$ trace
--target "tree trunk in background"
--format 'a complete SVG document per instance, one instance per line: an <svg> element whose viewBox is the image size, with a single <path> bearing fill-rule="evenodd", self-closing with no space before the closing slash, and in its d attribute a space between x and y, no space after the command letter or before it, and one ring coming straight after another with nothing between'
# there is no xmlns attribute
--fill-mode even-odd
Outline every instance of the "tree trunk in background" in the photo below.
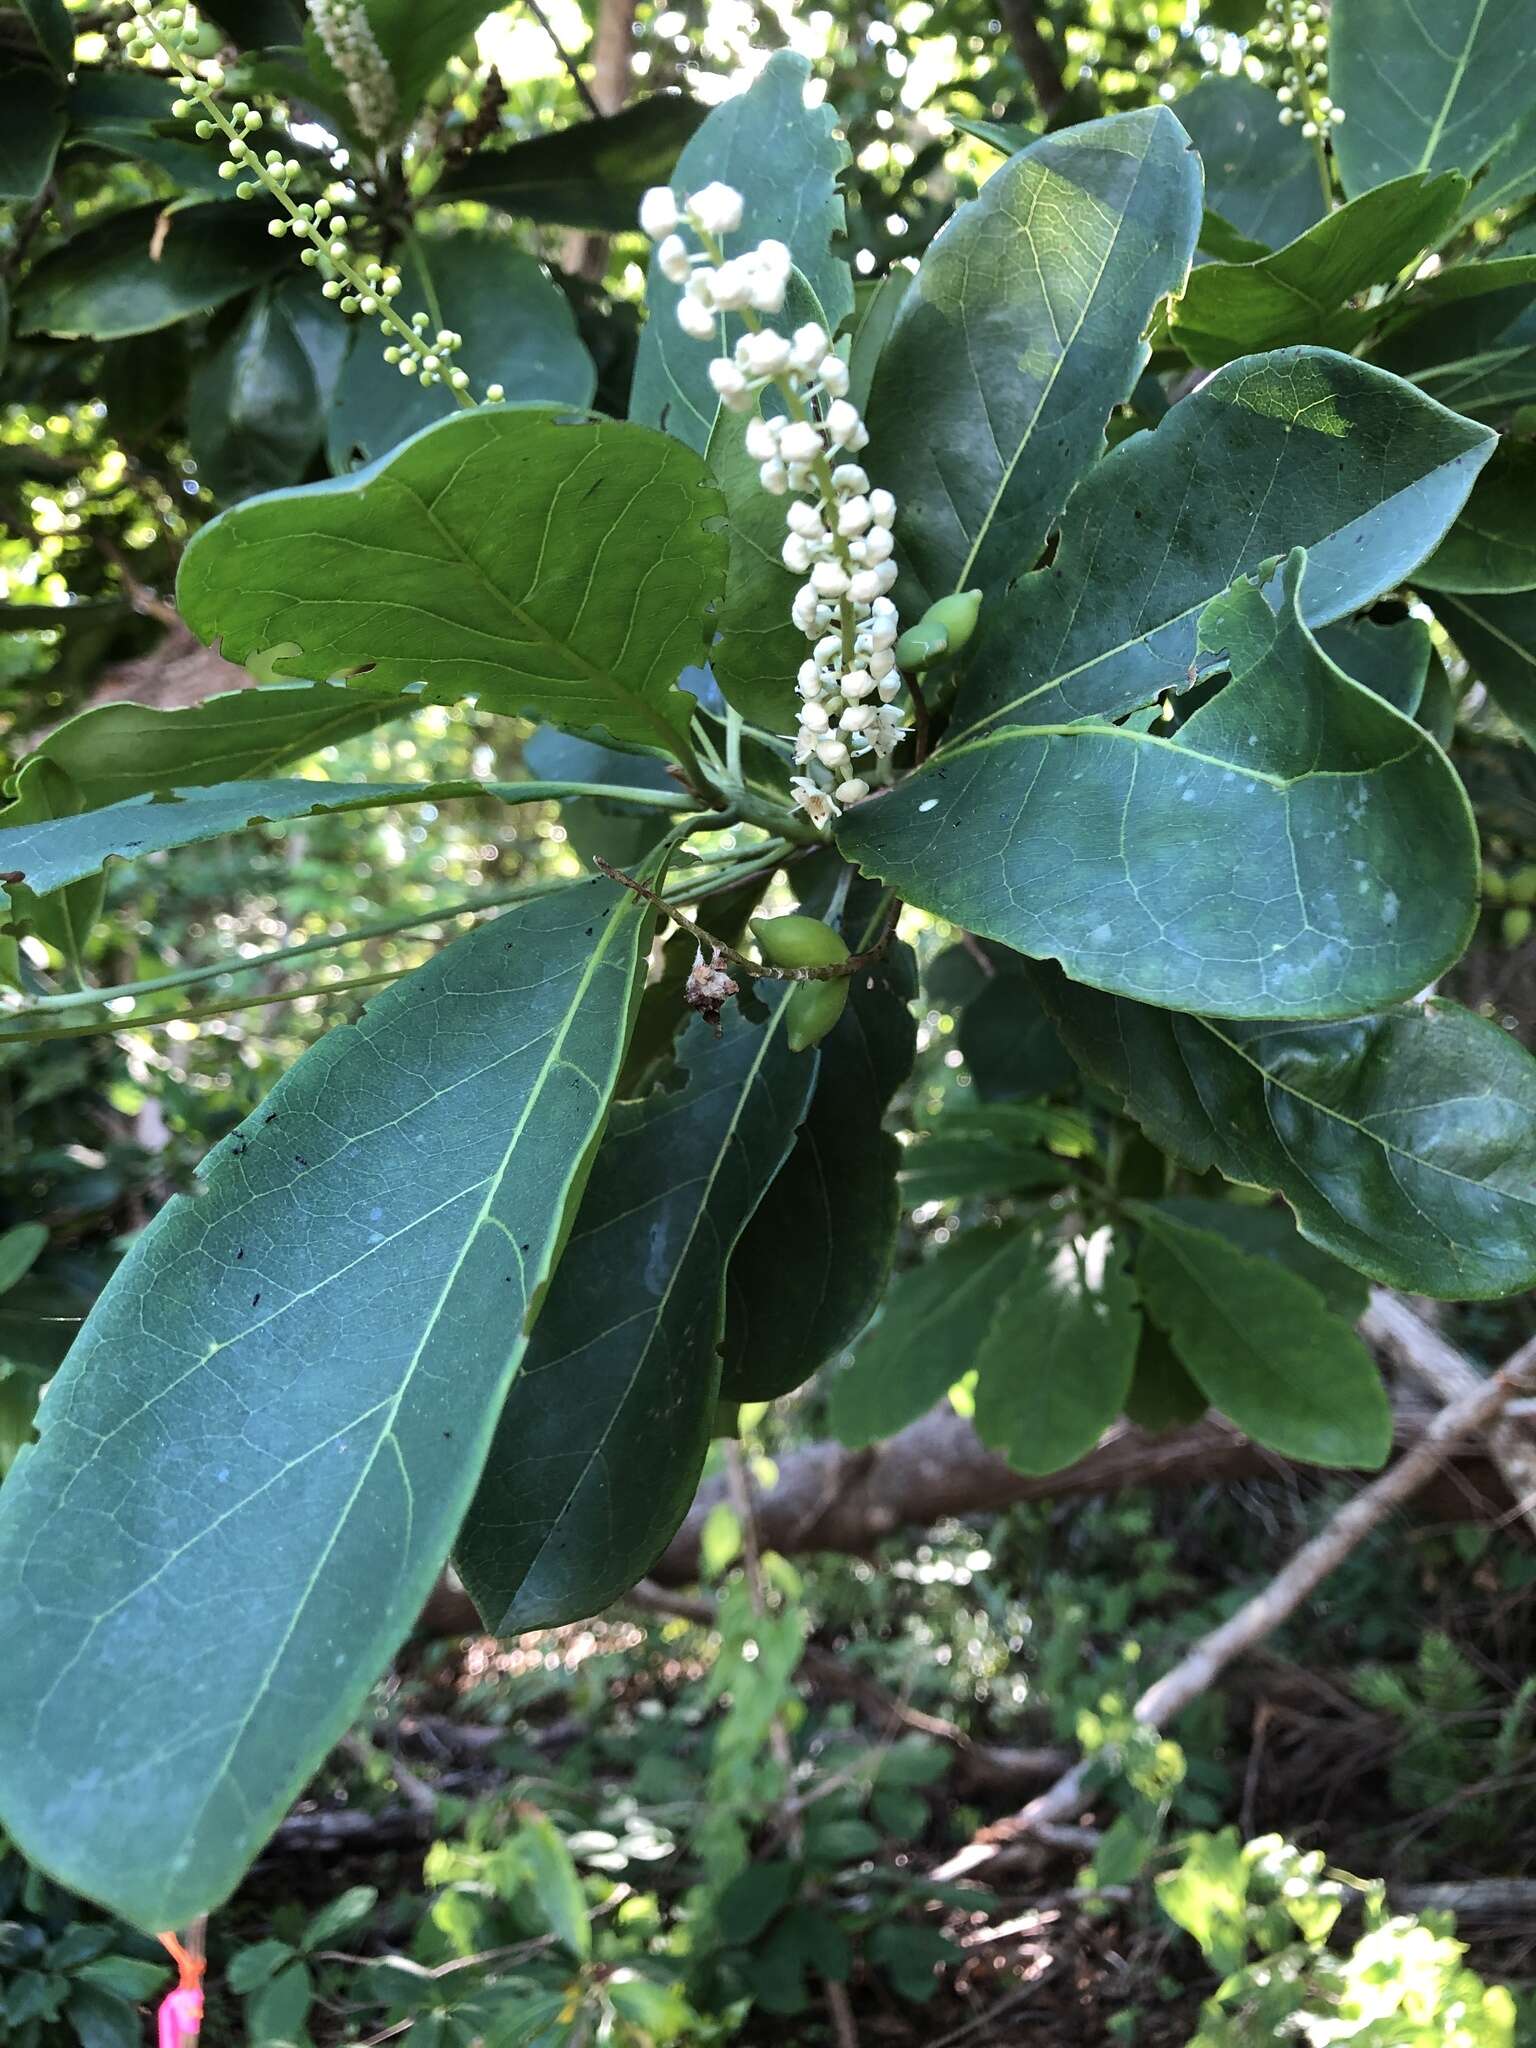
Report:
<svg viewBox="0 0 1536 2048"><path fill-rule="evenodd" d="M637 0L601 0L591 50L591 93L603 115L617 113L626 103L630 93L633 34ZM607 267L609 237L602 233L574 230L566 237L561 264L566 273L600 281Z"/></svg>
<svg viewBox="0 0 1536 2048"><path fill-rule="evenodd" d="M1000 0L999 12L1014 49L1028 77L1043 116L1048 125L1065 107L1068 97L1054 47L1042 34L1036 9L1025 0Z"/></svg>

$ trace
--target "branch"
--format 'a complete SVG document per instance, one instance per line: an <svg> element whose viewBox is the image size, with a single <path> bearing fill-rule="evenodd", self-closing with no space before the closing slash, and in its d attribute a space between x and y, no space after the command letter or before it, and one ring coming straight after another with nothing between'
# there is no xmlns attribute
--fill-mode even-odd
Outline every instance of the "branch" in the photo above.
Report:
<svg viewBox="0 0 1536 2048"><path fill-rule="evenodd" d="M999 12L1012 44L1029 80L1042 114L1048 124L1066 107L1068 95L1053 48L1042 34L1036 10L1027 0L1000 0Z"/></svg>
<svg viewBox="0 0 1536 2048"><path fill-rule="evenodd" d="M1491 1427L1511 1399L1536 1382L1535 1338L1518 1350L1490 1379L1482 1380L1435 1416L1419 1441L1392 1467L1343 1506L1315 1537L1302 1546L1268 1585L1226 1621L1197 1642L1182 1660L1144 1692L1132 1712L1139 1725L1161 1728L1210 1687L1233 1659L1254 1647L1285 1621L1388 1515L1430 1479L1448 1453L1460 1442ZM1085 1759L1020 1811L990 1826L934 1873L936 1881L951 1881L989 1862L1004 1847L1047 1825L1073 1820L1083 1804L1093 1762Z"/></svg>

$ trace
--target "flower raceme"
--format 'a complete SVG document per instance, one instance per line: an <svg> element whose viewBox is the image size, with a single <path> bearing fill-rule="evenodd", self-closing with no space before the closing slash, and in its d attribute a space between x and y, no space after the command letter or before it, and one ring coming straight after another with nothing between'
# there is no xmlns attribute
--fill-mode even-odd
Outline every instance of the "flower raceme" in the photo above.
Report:
<svg viewBox="0 0 1536 2048"><path fill-rule="evenodd" d="M900 630L891 591L896 579L893 532L896 503L854 459L868 443L867 428L849 396L849 369L819 322L805 322L786 335L763 320L782 314L793 268L788 247L773 238L728 257L722 244L742 227L741 193L717 181L681 201L670 188L654 187L643 196L639 217L663 274L681 289L676 318L685 335L702 342L721 339L723 315L738 315L746 328L732 350L710 362L710 383L726 409L745 416L745 446L765 491L788 499L782 557L791 573L805 578L790 607L794 622L812 646L796 678L799 703L791 788L796 804L823 828L871 790L863 768L888 781L892 756L909 729L899 701L904 689L893 652ZM769 392L778 401L771 417L762 407Z"/></svg>

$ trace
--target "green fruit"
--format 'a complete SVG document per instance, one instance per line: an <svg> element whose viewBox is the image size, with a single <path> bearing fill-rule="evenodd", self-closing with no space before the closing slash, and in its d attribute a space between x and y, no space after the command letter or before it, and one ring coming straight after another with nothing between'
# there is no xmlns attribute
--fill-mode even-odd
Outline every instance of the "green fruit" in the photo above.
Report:
<svg viewBox="0 0 1536 2048"><path fill-rule="evenodd" d="M751 928L765 961L772 966L789 968L837 965L848 958L848 947L831 928L818 919L803 915L790 915L776 918L751 920Z"/></svg>
<svg viewBox="0 0 1536 2048"><path fill-rule="evenodd" d="M1484 903L1488 905L1497 905L1507 900L1508 891L1506 879L1502 871L1485 865L1481 874L1481 892Z"/></svg>
<svg viewBox="0 0 1536 2048"><path fill-rule="evenodd" d="M1501 923L1501 934L1502 942L1506 948L1513 949L1523 944L1530 937L1535 919L1531 908L1522 905L1505 910Z"/></svg>
<svg viewBox="0 0 1536 2048"><path fill-rule="evenodd" d="M189 38L185 38L182 46L191 56L203 59L215 57L224 45L225 37L215 24L203 22Z"/></svg>
<svg viewBox="0 0 1536 2048"><path fill-rule="evenodd" d="M835 1027L845 1008L849 991L849 976L834 979L802 982L795 985L787 1001L785 1019L788 1042L792 1051L799 1052L813 1048Z"/></svg>
<svg viewBox="0 0 1536 2048"><path fill-rule="evenodd" d="M1518 905L1536 905L1536 866L1525 865L1515 870L1506 879L1506 897L1510 903Z"/></svg>
<svg viewBox="0 0 1536 2048"><path fill-rule="evenodd" d="M901 635L894 650L898 668L910 672L918 671L949 655L957 653L968 643L974 632L983 593L978 589L950 595L935 602L921 618Z"/></svg>

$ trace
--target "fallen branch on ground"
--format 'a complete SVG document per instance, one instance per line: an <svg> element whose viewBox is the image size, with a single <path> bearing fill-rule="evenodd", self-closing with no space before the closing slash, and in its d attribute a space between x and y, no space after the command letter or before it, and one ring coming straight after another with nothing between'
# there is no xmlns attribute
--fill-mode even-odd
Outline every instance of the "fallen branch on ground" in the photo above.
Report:
<svg viewBox="0 0 1536 2048"><path fill-rule="evenodd" d="M1536 1382L1536 1339L1523 1346L1490 1379L1482 1380L1434 1418L1418 1442L1395 1464L1335 1513L1317 1536L1302 1546L1264 1589L1215 1630L1200 1639L1182 1659L1140 1697L1132 1714L1139 1725L1161 1729L1211 1686L1229 1663L1272 1633L1357 1548L1361 1541L1432 1476L1451 1449L1466 1438L1490 1429L1510 1400ZM1080 1813L1095 1760L1084 1760L1016 1813L988 1826L933 1874L938 1881L951 1881L984 1865L1007 1846L1038 1832L1042 1825L1070 1822Z"/></svg>

